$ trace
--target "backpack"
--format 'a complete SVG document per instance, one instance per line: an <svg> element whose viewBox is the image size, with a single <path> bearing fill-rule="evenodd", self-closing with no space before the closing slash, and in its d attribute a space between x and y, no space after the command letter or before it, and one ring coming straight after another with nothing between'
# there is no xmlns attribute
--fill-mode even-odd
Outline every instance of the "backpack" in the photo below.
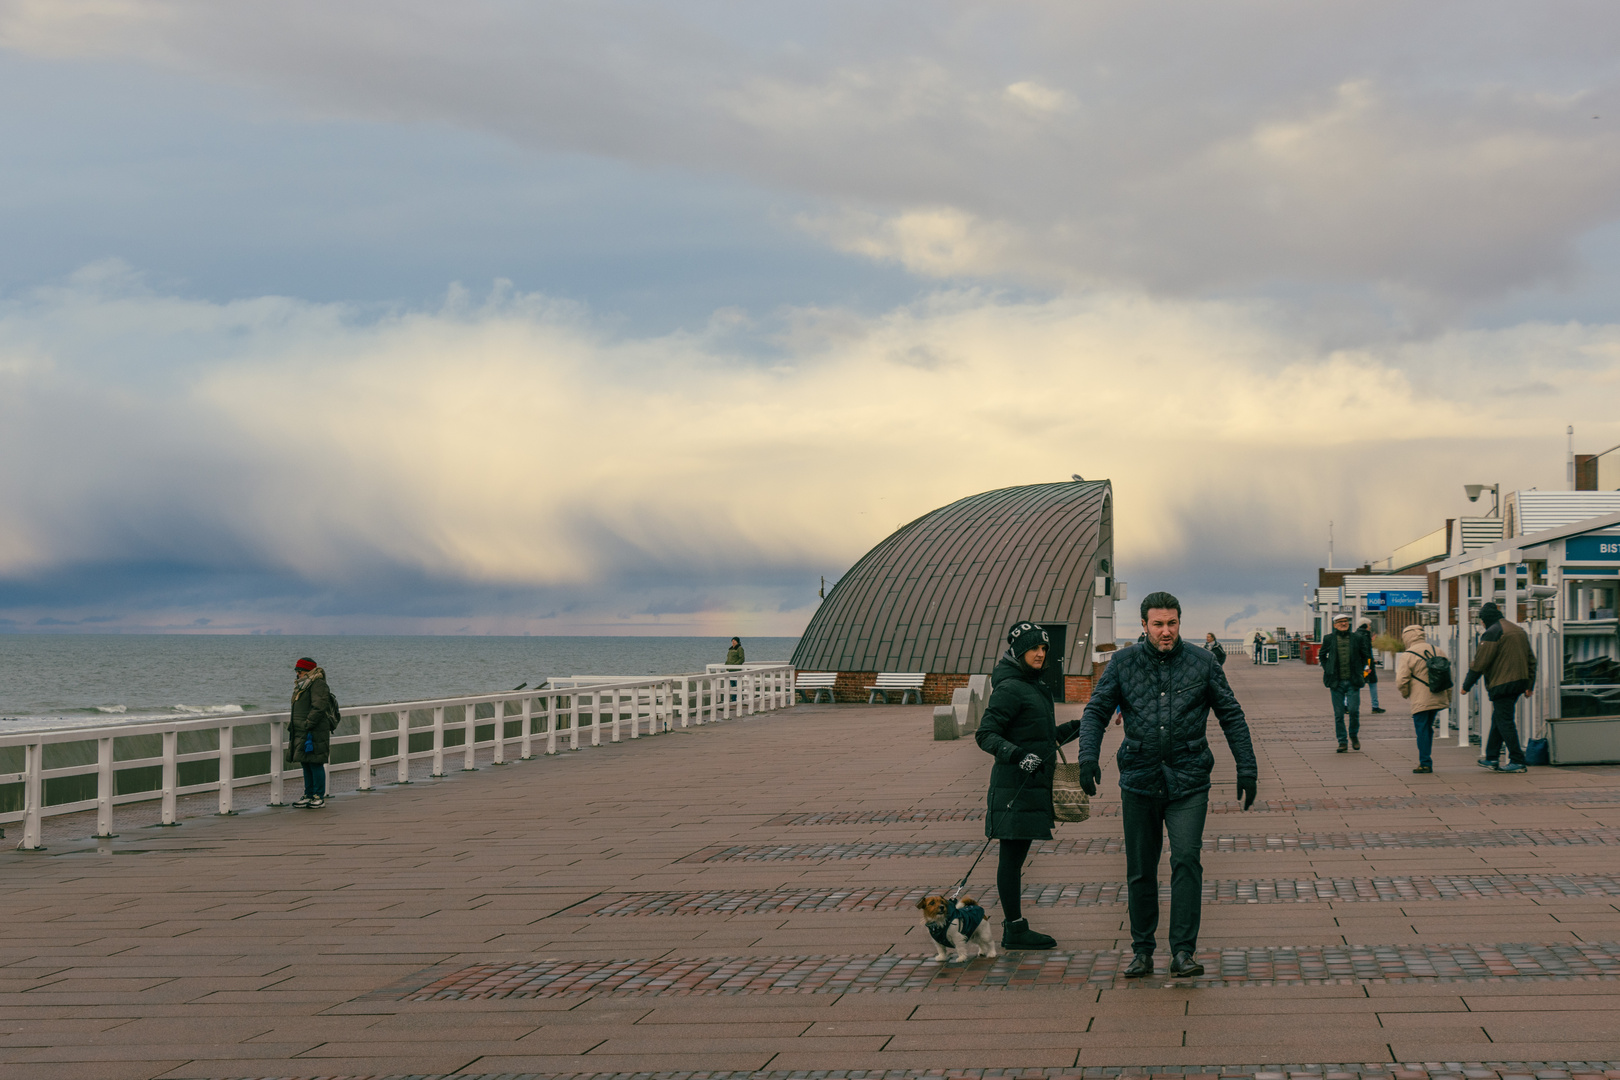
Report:
<svg viewBox="0 0 1620 1080"><path fill-rule="evenodd" d="M1424 661L1429 677L1427 681L1417 676L1414 669L1412 678L1426 686L1432 693L1443 693L1449 691L1454 684L1451 663L1447 656L1437 651L1427 656L1412 650L1408 650L1409 654L1413 655Z"/></svg>
<svg viewBox="0 0 1620 1080"><path fill-rule="evenodd" d="M330 715L329 726L329 731L335 732L341 721L340 704L334 693L333 694L328 686Z"/></svg>
<svg viewBox="0 0 1620 1080"><path fill-rule="evenodd" d="M1223 667L1227 660L1227 655L1222 645L1218 641L1211 644L1210 651L1213 655Z"/></svg>

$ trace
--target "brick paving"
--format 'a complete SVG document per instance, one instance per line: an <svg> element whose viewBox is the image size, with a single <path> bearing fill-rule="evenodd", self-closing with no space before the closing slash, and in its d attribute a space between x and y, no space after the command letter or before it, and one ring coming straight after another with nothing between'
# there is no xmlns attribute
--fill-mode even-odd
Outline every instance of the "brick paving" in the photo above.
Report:
<svg viewBox="0 0 1620 1080"><path fill-rule="evenodd" d="M1578 875L1476 874L1435 876L1240 879L1204 879L1203 902L1217 904L1337 902L1394 902L1418 900L1466 900L1515 897L1620 897L1620 875ZM574 915L611 916L656 916L788 912L855 912L909 909L938 886L917 886L843 889L708 890L602 894L572 909ZM1048 883L1023 889L1024 902L1038 907L1124 904L1125 882L1089 882L1085 883ZM996 898L986 893L979 902L993 909Z"/></svg>
<svg viewBox="0 0 1620 1080"><path fill-rule="evenodd" d="M1484 847L1531 845L1606 845L1620 843L1620 828L1567 828L1563 829L1507 829L1451 831L1413 831L1206 835L1202 845L1204 851L1235 852L1267 852L1401 848ZM982 840L917 842L889 841L842 843L837 842L740 845L707 848L688 857L687 861L701 862L948 857L972 856L984 845ZM1092 837L1087 839L1046 841L1038 845L1038 853L1057 855L1110 855L1123 853L1123 837Z"/></svg>
<svg viewBox="0 0 1620 1080"><path fill-rule="evenodd" d="M1399 706L1363 725L1363 753L1334 754L1326 698L1312 668L1234 664L1231 681L1253 719L1265 817L1234 817L1231 764L1219 741L1200 945L1209 975L1195 982L1114 977L1130 942L1123 906L1111 730L1094 821L1063 825L1026 865L1026 912L1060 949L942 968L916 921L913 896L951 885L981 846L985 757L970 740L934 743L926 707L816 706L505 766L358 793L341 789L322 812L243 804L238 816L213 818L207 798L183 800L180 829L145 829L142 808L120 808L118 838L90 842L82 815L51 822L47 853L0 852L0 1074L25 1080L531 1076L712 1077L1197 1077L1204 1080L1620 1079L1620 901L1613 839L1620 826L1620 767L1537 769L1517 778L1476 769L1477 749L1441 743L1433 775L1414 776L1410 722ZM724 851L775 852L833 844L868 856L704 859ZM993 906L994 853L977 868L968 890ZM870 858L882 849L943 854Z"/></svg>
<svg viewBox="0 0 1620 1080"><path fill-rule="evenodd" d="M761 995L950 990L1019 990L1043 987L1098 988L1128 985L1120 974L1132 958L1129 949L1100 952L1020 952L953 965L918 955L762 957L572 961L547 961L510 965L480 965L452 972L396 995L412 1001L464 1001L499 998L540 998L601 992L650 995ZM1198 954L1208 973L1205 978L1173 980L1194 987L1285 984L1316 985L1361 981L1398 982L1465 979L1620 978L1620 943L1415 946L1338 946L1203 950ZM1158 958L1159 972L1165 972L1165 957Z"/></svg>

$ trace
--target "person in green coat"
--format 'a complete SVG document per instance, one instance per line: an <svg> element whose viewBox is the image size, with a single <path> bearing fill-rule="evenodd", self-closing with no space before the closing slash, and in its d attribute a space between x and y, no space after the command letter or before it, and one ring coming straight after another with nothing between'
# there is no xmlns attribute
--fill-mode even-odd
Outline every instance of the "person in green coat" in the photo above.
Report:
<svg viewBox="0 0 1620 1080"><path fill-rule="evenodd" d="M725 658L724 663L728 665L742 665L745 661L745 652L738 637L733 637Z"/></svg>
<svg viewBox="0 0 1620 1080"><path fill-rule="evenodd" d="M288 762L302 764L305 784L304 796L293 803L296 808L319 808L324 806L326 791L326 767L330 752L330 737L338 723L337 711L322 668L312 658L302 657L295 664L295 681L289 726Z"/></svg>
<svg viewBox="0 0 1620 1080"><path fill-rule="evenodd" d="M1055 938L1031 930L1021 912L1021 869L1034 840L1051 839L1055 817L1052 798L1052 780L1059 746L1078 737L1079 720L1056 725L1053 698L1041 679L1050 642L1048 634L1039 626L1023 620L1008 630L1008 649L992 672L993 689L975 737L980 748L995 757L987 797L986 836L999 841L997 889L1004 916L1002 946L1008 949L1049 949L1056 946Z"/></svg>

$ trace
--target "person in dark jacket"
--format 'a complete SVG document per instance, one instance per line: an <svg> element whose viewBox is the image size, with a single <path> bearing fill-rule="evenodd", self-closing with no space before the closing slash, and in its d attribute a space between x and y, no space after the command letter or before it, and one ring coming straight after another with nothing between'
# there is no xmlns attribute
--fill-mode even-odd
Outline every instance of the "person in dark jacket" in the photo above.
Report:
<svg viewBox="0 0 1620 1080"><path fill-rule="evenodd" d="M1491 728L1479 766L1508 773L1526 772L1527 768L1516 725L1517 698L1530 696L1536 680L1537 659L1523 629L1504 618L1495 602L1487 602L1481 607L1480 618L1487 628L1481 637L1477 652L1460 689L1465 696L1483 676L1491 706ZM1509 764L1504 767L1499 764L1504 743L1509 754Z"/></svg>
<svg viewBox="0 0 1620 1080"><path fill-rule="evenodd" d="M1205 649L1210 652L1223 667L1227 660L1226 652L1213 633L1206 633Z"/></svg>
<svg viewBox="0 0 1620 1080"><path fill-rule="evenodd" d="M1008 648L992 672L992 692L975 737L979 747L995 757L987 795L986 836L1000 841L997 886L1003 913L1002 947L1009 949L1051 949L1057 944L1052 937L1031 930L1021 911L1021 870L1033 841L1051 839L1054 820L1052 782L1058 747L1076 737L1079 721L1056 725L1052 695L1041 678L1050 642L1047 632L1027 620L1015 624L1008 632Z"/></svg>
<svg viewBox="0 0 1620 1080"><path fill-rule="evenodd" d="M330 737L339 722L323 669L312 658L302 657L295 663L295 682L289 727L288 760L303 765L304 795L293 803L294 807L319 808L324 806L326 791L326 765L329 759Z"/></svg>
<svg viewBox="0 0 1620 1080"><path fill-rule="evenodd" d="M1370 621L1362 621L1356 632L1363 644L1370 659L1364 670L1364 682L1369 694L1372 713L1381 714L1387 712L1379 706L1378 691L1378 665L1373 645Z"/></svg>
<svg viewBox="0 0 1620 1080"><path fill-rule="evenodd" d="M745 652L738 637L733 637L725 658L724 663L728 665L740 665L745 663Z"/></svg>
<svg viewBox="0 0 1620 1080"><path fill-rule="evenodd" d="M1165 831L1169 833L1171 855L1170 976L1195 978L1205 970L1196 958L1202 887L1201 846L1214 758L1207 737L1207 716L1213 709L1236 763L1237 790L1246 811L1257 796L1257 764L1243 710L1232 693L1221 666L1209 652L1180 639L1180 602L1168 592L1154 592L1144 598L1140 610L1149 641L1118 651L1105 669L1080 721L1080 781L1088 795L1094 794L1101 775L1100 750L1110 715L1119 707L1124 718L1124 738L1117 756L1127 868L1128 903L1134 958L1122 974L1129 979L1152 975L1159 911L1157 874Z"/></svg>
<svg viewBox="0 0 1620 1080"><path fill-rule="evenodd" d="M1319 654L1323 683L1331 693L1338 753L1346 753L1351 747L1360 751L1359 732L1359 710L1363 673L1371 659L1370 649L1359 635L1350 632L1351 616L1341 611L1333 618L1333 631L1326 636Z"/></svg>

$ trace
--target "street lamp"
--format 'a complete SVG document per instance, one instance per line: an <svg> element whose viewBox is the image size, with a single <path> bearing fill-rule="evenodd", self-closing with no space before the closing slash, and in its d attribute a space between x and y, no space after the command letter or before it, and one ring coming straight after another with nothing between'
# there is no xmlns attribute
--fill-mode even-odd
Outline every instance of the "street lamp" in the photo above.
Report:
<svg viewBox="0 0 1620 1080"><path fill-rule="evenodd" d="M1482 484L1465 484L1464 490L1470 502L1477 502L1483 491L1490 490L1493 496L1493 507L1490 516L1499 516L1499 484L1486 485Z"/></svg>

